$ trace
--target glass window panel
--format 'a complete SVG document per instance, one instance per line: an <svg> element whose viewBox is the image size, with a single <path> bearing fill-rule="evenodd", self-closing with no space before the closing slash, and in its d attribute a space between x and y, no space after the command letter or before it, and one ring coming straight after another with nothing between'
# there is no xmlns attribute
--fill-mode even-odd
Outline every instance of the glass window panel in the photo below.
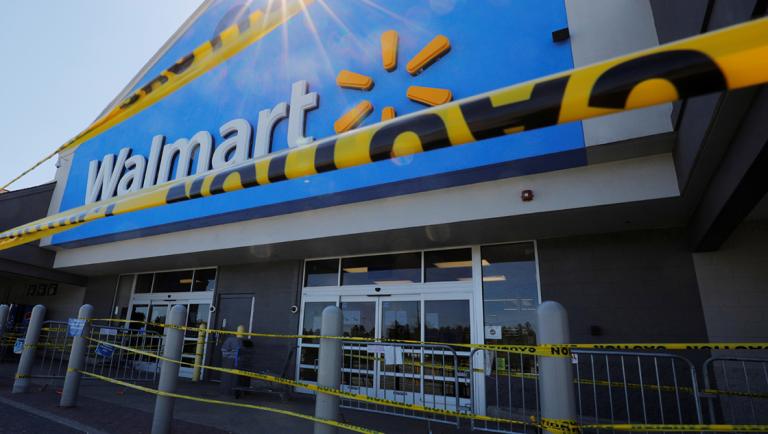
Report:
<svg viewBox="0 0 768 434"><path fill-rule="evenodd" d="M156 273L155 282L153 288L153 293L164 292L188 292L191 290L193 271L191 270L186 270L184 271L177 271Z"/></svg>
<svg viewBox="0 0 768 434"><path fill-rule="evenodd" d="M341 306L343 317L343 336L375 338L375 302L342 302Z"/></svg>
<svg viewBox="0 0 768 434"><path fill-rule="evenodd" d="M197 329L200 325L204 323L207 325L209 312L210 308L210 304L190 304L188 307L187 321L186 326L188 327ZM189 338L197 338L198 334L198 330L187 330L185 335Z"/></svg>
<svg viewBox="0 0 768 434"><path fill-rule="evenodd" d="M532 345L536 343L535 325L536 321L536 309L538 305L538 291L534 243L517 243L482 247L482 272L486 344L509 344ZM501 339L490 338L491 335L501 337Z"/></svg>
<svg viewBox="0 0 768 434"><path fill-rule="evenodd" d="M115 304L112 313L112 317L121 318L125 318L127 313L128 308L130 301L131 293L134 281L135 275L124 275L119 277L115 298Z"/></svg>
<svg viewBox="0 0 768 434"><path fill-rule="evenodd" d="M135 289L135 293L150 293L151 291L153 279L153 273L148 273L144 274L140 274L137 276L137 280Z"/></svg>
<svg viewBox="0 0 768 434"><path fill-rule="evenodd" d="M418 301L382 301L382 337L388 339L420 340L420 310Z"/></svg>
<svg viewBox="0 0 768 434"><path fill-rule="evenodd" d="M306 287L327 286L338 286L339 259L330 259L326 260L306 261L305 281L304 284Z"/></svg>
<svg viewBox="0 0 768 434"><path fill-rule="evenodd" d="M302 328L302 335L320 335L321 331L322 316L322 312L325 307L336 304L333 302L306 302L304 305L304 314ZM304 339L302 343L317 343L318 341L314 339Z"/></svg>
<svg viewBox="0 0 768 434"><path fill-rule="evenodd" d="M425 282L431 282L462 281L471 281L472 277L472 256L470 247L464 249L460 249L433 251L428 251L424 253L425 257Z"/></svg>
<svg viewBox="0 0 768 434"><path fill-rule="evenodd" d="M138 321L143 322L147 321L148 317L148 312L149 308L148 305L133 305L132 311L130 319L133 321ZM143 327L143 324L134 323L130 323L129 326L134 329L139 329Z"/></svg>
<svg viewBox="0 0 768 434"><path fill-rule="evenodd" d="M425 301L425 340L433 342L460 343L470 343L470 323L469 300L441 300L439 301Z"/></svg>
<svg viewBox="0 0 768 434"><path fill-rule="evenodd" d="M165 323L168 310L168 305L152 305L150 311L150 322L160 324ZM153 331L158 333L162 335L164 331L162 326L158 326L148 325L147 330Z"/></svg>
<svg viewBox="0 0 768 434"><path fill-rule="evenodd" d="M215 288L216 275L216 271L215 267L210 269L200 269L194 271L194 280L192 288L192 291L213 291Z"/></svg>
<svg viewBox="0 0 768 434"><path fill-rule="evenodd" d="M342 285L383 284L393 284L416 283L421 282L421 253L417 252L407 253L347 258L342 258Z"/></svg>

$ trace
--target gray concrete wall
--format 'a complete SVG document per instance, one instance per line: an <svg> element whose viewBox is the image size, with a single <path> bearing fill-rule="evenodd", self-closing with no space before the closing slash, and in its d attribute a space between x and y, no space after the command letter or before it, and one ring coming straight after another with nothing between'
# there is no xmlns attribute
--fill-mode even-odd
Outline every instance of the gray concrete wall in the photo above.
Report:
<svg viewBox="0 0 768 434"><path fill-rule="evenodd" d="M568 309L572 342L588 343L629 342L676 342L707 341L707 335L692 257L686 245L683 231L676 229L665 229L539 240L538 247L542 300L557 300ZM592 336L591 326L600 327L602 336Z"/></svg>
<svg viewBox="0 0 768 434"><path fill-rule="evenodd" d="M651 5L648 0L565 0L573 54L574 66L579 67L658 45L658 40ZM628 140L672 131L671 116L672 104L665 104L657 106L582 121L586 145L590 147Z"/></svg>
<svg viewBox="0 0 768 434"><path fill-rule="evenodd" d="M89 278L84 302L94 306L94 316L98 318L103 318L110 317L112 305L116 289L118 275L107 275L105 276L95 276Z"/></svg>
<svg viewBox="0 0 768 434"><path fill-rule="evenodd" d="M768 245L768 220L745 222L737 229L718 251L692 254L694 261L708 333L712 341L725 342L731 341L764 342L768 341L768 318L765 313L768 309Z"/></svg>
<svg viewBox="0 0 768 434"><path fill-rule="evenodd" d="M299 314L290 314L289 307L299 304L300 295L299 288L303 261L284 261L259 264L248 264L220 267L217 285L217 297L232 294L242 294L256 297L254 308L252 328L253 332L262 332L284 334L295 334L298 329ZM258 359L259 369L268 369L273 372L280 373L291 350L296 344L296 339L253 338L257 351L270 356ZM217 311L217 316L227 314ZM291 363L295 361L295 354Z"/></svg>

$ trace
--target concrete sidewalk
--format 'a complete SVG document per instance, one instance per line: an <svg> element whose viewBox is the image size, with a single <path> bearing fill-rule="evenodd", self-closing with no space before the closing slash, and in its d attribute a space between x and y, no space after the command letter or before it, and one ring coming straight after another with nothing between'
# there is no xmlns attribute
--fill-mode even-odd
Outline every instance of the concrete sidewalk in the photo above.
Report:
<svg viewBox="0 0 768 434"><path fill-rule="evenodd" d="M47 423L58 424L63 429L57 430L31 427L25 431L12 431L27 433L76 432L127 434L149 433L155 396L142 392L92 380L83 381L77 408L65 409L58 407L61 382L44 385L40 380L26 394L11 395L12 375L8 376L8 363L0 367L0 405L17 405L21 413L33 409L37 412L36 416ZM262 411L178 399L175 404L173 432L186 434L209 433L213 434L226 433L313 433L313 423L294 417ZM178 393L204 398L245 403L286 410L309 415L314 415L314 396L294 392L284 403L276 395L261 393L250 393L240 399L220 395L218 383L192 383L188 381L180 381ZM463 430L451 425L367 412L342 409L342 421L355 425L390 433L430 433L469 433L468 421L462 422ZM16 427L24 427L25 418L16 419L15 412L3 411L0 415L0 432L5 432L3 428L7 422Z"/></svg>

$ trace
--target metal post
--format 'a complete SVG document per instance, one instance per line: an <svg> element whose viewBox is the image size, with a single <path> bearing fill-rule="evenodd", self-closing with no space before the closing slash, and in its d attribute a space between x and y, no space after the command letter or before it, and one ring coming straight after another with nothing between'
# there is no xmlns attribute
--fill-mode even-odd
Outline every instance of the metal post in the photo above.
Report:
<svg viewBox="0 0 768 434"><path fill-rule="evenodd" d="M200 381L201 373L201 367L203 360L204 347L206 332L206 323L202 322L199 327L198 332L195 354L195 365L193 369L192 381L196 382Z"/></svg>
<svg viewBox="0 0 768 434"><path fill-rule="evenodd" d="M183 326L186 318L186 308L182 305L175 305L171 309L167 319L164 335L165 342L163 356L172 360L180 361L183 347L184 331L173 326ZM156 399L151 434L169 434L171 430L171 425L174 403L174 398L158 395ZM161 361L161 367L158 390L162 392L175 393L177 385L180 364L167 361Z"/></svg>
<svg viewBox="0 0 768 434"><path fill-rule="evenodd" d="M1 304L0 307L0 340L1 342L4 336L7 320L8 315L9 311L9 306L5 304Z"/></svg>
<svg viewBox="0 0 768 434"><path fill-rule="evenodd" d="M339 389L341 381L342 342L338 339L332 339L320 338L318 369L318 386ZM322 313L321 336L342 336L342 310L335 306L327 306ZM316 397L315 417L325 419L339 421L339 397L318 393ZM314 434L334 434L338 431L335 427L316 422L314 428Z"/></svg>
<svg viewBox="0 0 768 434"><path fill-rule="evenodd" d="M575 422L576 418L572 362L570 357L540 357L539 364L539 387L542 419L551 419L573 421ZM564 344L569 343L570 336L566 309L559 303L547 300L537 308L539 344Z"/></svg>
<svg viewBox="0 0 768 434"><path fill-rule="evenodd" d="M89 344L87 337L90 336L90 320L93 316L93 306L89 304L85 304L79 310L78 319L85 321L80 335L73 337L71 351L68 363L67 370L60 403L60 407L74 407L76 404L81 376L80 372L83 368Z"/></svg>
<svg viewBox="0 0 768 434"><path fill-rule="evenodd" d="M9 311L9 306L3 303L0 307L0 360L3 358L8 347L12 345L12 344L9 340L5 338L6 324Z"/></svg>
<svg viewBox="0 0 768 434"><path fill-rule="evenodd" d="M34 360L36 348L46 310L45 306L39 304L33 307L25 338L24 347L18 365L15 381L13 386L12 393L17 394L26 392L31 382L30 377L32 367Z"/></svg>

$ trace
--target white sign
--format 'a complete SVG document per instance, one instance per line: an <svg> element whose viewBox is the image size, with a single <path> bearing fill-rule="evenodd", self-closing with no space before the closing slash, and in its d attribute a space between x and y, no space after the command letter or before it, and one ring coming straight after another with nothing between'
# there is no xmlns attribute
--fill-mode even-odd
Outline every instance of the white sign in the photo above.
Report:
<svg viewBox="0 0 768 434"><path fill-rule="evenodd" d="M82 336L83 331L86 320L85 319L69 318L68 321L68 336L74 337L77 336Z"/></svg>
<svg viewBox="0 0 768 434"><path fill-rule="evenodd" d="M495 326L485 326L485 339L494 340L501 340L502 338L502 327L497 325Z"/></svg>
<svg viewBox="0 0 768 434"><path fill-rule="evenodd" d="M105 155L101 160L90 160L85 196L85 204L141 190L170 180L175 168L175 180L192 175L192 165L197 153L197 163L193 174L198 174L258 158L271 152L272 136L276 125L284 119L288 120L287 143L291 148L312 142L314 138L304 136L306 112L319 106L319 97L317 93L308 91L308 82L298 81L292 84L290 103L280 102L274 108L259 111L252 155L250 148L254 131L252 126L246 119L235 119L225 123L219 129L220 143L216 146L213 135L208 131L199 131L190 138L179 138L168 144L164 135L157 135L153 137L148 157L132 154L132 147L123 147L118 153Z"/></svg>

